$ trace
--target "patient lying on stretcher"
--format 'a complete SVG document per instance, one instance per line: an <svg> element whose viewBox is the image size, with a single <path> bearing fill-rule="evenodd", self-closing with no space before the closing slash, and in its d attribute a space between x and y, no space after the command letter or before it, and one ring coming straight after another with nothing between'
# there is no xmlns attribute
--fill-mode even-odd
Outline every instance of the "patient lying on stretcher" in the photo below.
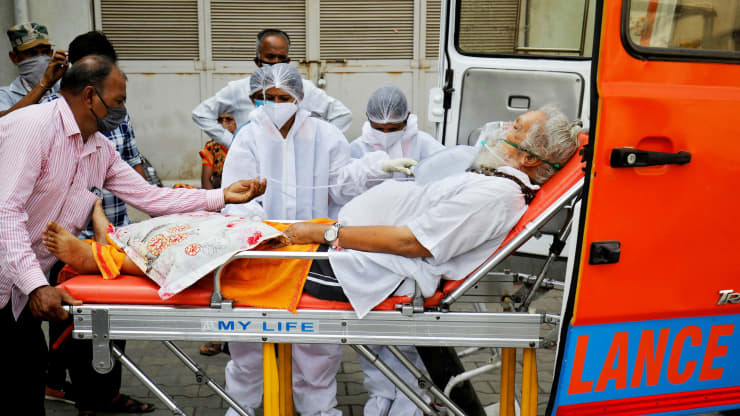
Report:
<svg viewBox="0 0 740 416"><path fill-rule="evenodd" d="M359 196L342 208L337 225L304 222L291 225L282 233L293 244L330 244L328 264L314 264L304 288L305 293L321 292L320 298L350 301L360 318L390 295L414 295L414 282L425 296L432 296L442 278L456 280L463 278L481 264L501 243L526 210L527 205L538 188L566 163L578 147L577 132L562 113L553 106L522 114L507 131L490 132L474 163L472 171L459 174L422 186L411 182L388 181ZM44 243L52 253L81 273L98 273L99 267L88 244L79 240L52 221L44 232ZM137 275L152 274L125 255L120 267L121 273ZM105 242L104 236L97 236L98 243ZM97 224L96 229L100 234L104 227ZM103 220L98 211L94 219Z"/></svg>

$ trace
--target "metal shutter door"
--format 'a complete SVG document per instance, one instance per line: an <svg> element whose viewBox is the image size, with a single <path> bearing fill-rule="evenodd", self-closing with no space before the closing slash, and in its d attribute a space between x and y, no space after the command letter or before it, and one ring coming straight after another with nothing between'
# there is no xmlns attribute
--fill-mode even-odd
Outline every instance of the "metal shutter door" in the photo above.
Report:
<svg viewBox="0 0 740 416"><path fill-rule="evenodd" d="M190 60L199 58L198 14L197 0L101 0L102 29L114 46L120 59L145 60Z"/></svg>
<svg viewBox="0 0 740 416"><path fill-rule="evenodd" d="M372 1L320 0L320 37L321 59L412 59L413 55L414 0L378 0Z"/></svg>
<svg viewBox="0 0 740 416"><path fill-rule="evenodd" d="M290 57L294 60L304 59L306 49L306 17L305 0L261 1L227 0L212 0L211 5L212 60L250 60L255 57L256 35L264 29L268 28L284 30L291 38Z"/></svg>
<svg viewBox="0 0 740 416"><path fill-rule="evenodd" d="M460 25L458 45L461 50L467 53L500 53L513 54L515 47L519 0L462 0L459 19Z"/></svg>
<svg viewBox="0 0 740 416"><path fill-rule="evenodd" d="M427 0L426 11L426 18L425 57L428 59L434 59L438 57L440 38L441 0Z"/></svg>

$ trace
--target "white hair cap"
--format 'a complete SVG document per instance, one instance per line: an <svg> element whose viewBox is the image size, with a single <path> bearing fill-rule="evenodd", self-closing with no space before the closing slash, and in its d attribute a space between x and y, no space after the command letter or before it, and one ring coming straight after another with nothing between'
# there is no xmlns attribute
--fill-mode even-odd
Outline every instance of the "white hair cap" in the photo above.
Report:
<svg viewBox="0 0 740 416"><path fill-rule="evenodd" d="M264 65L258 68L250 77L250 95L260 91L264 91L271 88L278 88L286 92L295 98L299 103L303 98L304 94L303 89L303 78L296 68L286 63L280 63L272 65Z"/></svg>
<svg viewBox="0 0 740 416"><path fill-rule="evenodd" d="M387 85L378 89L371 95L366 108L366 113L369 120L376 123L396 123L406 120L409 114L407 100L400 88L392 85Z"/></svg>

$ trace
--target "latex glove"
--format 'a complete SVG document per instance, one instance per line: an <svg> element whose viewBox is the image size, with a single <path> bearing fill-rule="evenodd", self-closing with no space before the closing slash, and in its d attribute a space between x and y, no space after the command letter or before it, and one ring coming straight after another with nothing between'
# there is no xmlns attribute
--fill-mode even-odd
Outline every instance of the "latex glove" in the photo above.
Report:
<svg viewBox="0 0 740 416"><path fill-rule="evenodd" d="M398 172L406 174L408 176L413 176L413 173L410 168L418 163L416 160L409 158L399 158L395 159L389 159L382 161L382 171L389 173Z"/></svg>

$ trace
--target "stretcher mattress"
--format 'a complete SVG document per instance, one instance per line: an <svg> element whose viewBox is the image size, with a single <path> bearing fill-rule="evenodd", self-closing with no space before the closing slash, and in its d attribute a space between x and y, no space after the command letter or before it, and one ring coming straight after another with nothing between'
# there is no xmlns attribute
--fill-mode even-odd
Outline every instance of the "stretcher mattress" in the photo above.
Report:
<svg viewBox="0 0 740 416"><path fill-rule="evenodd" d="M168 299L162 300L158 294L159 286L148 278L139 276L123 275L111 280L105 280L99 275L79 275L61 283L58 287L64 288L74 297L86 303L142 305L163 305L196 306L206 307L210 305L212 290L212 278L209 277ZM347 302L321 300L307 294L303 294L298 305L298 309L352 310L351 305ZM396 304L411 302L412 298L405 296L393 296L380 304L373 310L394 310ZM437 305L444 295L441 291L425 300L425 306L429 307ZM248 306L236 302L234 306Z"/></svg>

